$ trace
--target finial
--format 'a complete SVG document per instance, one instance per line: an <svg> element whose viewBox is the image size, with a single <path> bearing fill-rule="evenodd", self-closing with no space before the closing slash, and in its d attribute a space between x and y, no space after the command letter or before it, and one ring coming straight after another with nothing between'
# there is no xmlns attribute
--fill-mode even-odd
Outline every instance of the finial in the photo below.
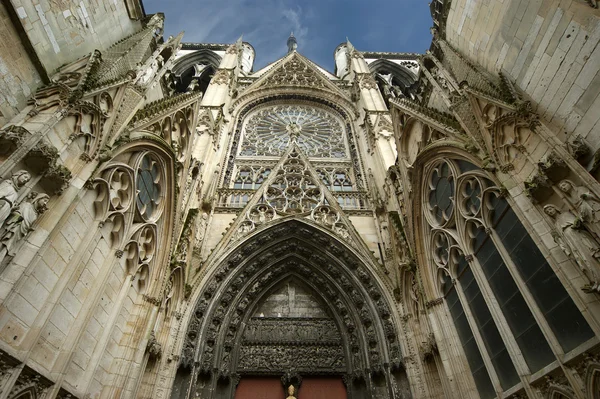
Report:
<svg viewBox="0 0 600 399"><path fill-rule="evenodd" d="M288 39L287 40L288 49L288 53L290 53L297 50L297 41L292 31Z"/></svg>

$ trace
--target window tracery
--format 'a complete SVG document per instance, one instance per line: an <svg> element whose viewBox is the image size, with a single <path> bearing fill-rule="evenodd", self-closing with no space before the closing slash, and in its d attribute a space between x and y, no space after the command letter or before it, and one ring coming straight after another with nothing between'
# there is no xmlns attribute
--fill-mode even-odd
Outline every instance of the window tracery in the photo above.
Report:
<svg viewBox="0 0 600 399"><path fill-rule="evenodd" d="M271 172L271 168L259 166L243 166L239 168L233 187L235 189L257 189L261 185Z"/></svg>
<svg viewBox="0 0 600 399"><path fill-rule="evenodd" d="M144 292L150 283L149 278L151 274L159 240L159 228L162 224L163 199L166 194L165 183L165 170L163 162L153 151L142 151L131 154L123 155L123 159L115 160L102 171L100 177L94 180L95 187L97 194L95 205L96 217L102 221L109 222L111 244L117 251L117 256L123 259L127 270L132 278L132 285L139 292Z"/></svg>
<svg viewBox="0 0 600 399"><path fill-rule="evenodd" d="M494 397L496 390L504 391L520 382L516 366L522 358L532 374L557 359L548 343L556 339L566 353L582 344L594 335L581 313L548 263L497 187L485 177L484 172L468 162L443 159L430 164L422 195L426 200L424 212L429 236L429 254L437 284L445 298L476 383L479 393L483 397ZM507 349L513 341L519 346L520 353L510 353ZM510 331L503 328L506 324Z"/></svg>
<svg viewBox="0 0 600 399"><path fill-rule="evenodd" d="M347 158L348 154L346 146L345 130L342 122L332 114L322 109L303 105L275 105L261 108L248 117L243 127L244 137L239 153L240 156L281 156L285 151L294 139L307 156L323 158Z"/></svg>

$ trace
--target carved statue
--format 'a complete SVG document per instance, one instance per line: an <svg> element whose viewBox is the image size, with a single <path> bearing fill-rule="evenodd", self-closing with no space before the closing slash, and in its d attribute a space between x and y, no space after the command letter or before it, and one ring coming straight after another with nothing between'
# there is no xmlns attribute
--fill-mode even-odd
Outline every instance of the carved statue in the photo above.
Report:
<svg viewBox="0 0 600 399"><path fill-rule="evenodd" d="M555 220L555 225L557 230L554 238L564 252L575 259L577 263L591 283L581 288L587 292L600 292L600 246L587 230L579 228L579 221L570 211L562 212L554 205L547 205L543 208L545 213Z"/></svg>
<svg viewBox="0 0 600 399"><path fill-rule="evenodd" d="M18 243L32 230L32 226L37 219L46 209L50 197L46 194L39 194L35 192L31 192L25 201L21 203L17 209L12 212L5 222L3 228L0 232L0 263L7 255L14 256L15 254L14 250Z"/></svg>
<svg viewBox="0 0 600 399"><path fill-rule="evenodd" d="M201 216L197 219L195 239L194 245L196 248L200 248L205 235L206 228L208 220L208 214L204 211Z"/></svg>
<svg viewBox="0 0 600 399"><path fill-rule="evenodd" d="M150 66L144 70L139 70L139 83L144 84L148 83L162 66L163 64L163 57L159 54L156 59L152 62Z"/></svg>
<svg viewBox="0 0 600 399"><path fill-rule="evenodd" d="M0 181L0 228L9 216L16 200L18 199L18 190L31 180L31 176L26 170L20 170L13 174L11 178Z"/></svg>
<svg viewBox="0 0 600 399"><path fill-rule="evenodd" d="M294 397L295 389L293 385L292 386L291 384L288 388L288 397L285 399L297 399L295 395Z"/></svg>
<svg viewBox="0 0 600 399"><path fill-rule="evenodd" d="M558 185L559 189L569 196L569 200L577 209L580 217L583 222L588 223L590 228L593 229L595 234L600 237L600 226L597 225L600 223L600 199L584 186L577 186L569 180L562 180Z"/></svg>

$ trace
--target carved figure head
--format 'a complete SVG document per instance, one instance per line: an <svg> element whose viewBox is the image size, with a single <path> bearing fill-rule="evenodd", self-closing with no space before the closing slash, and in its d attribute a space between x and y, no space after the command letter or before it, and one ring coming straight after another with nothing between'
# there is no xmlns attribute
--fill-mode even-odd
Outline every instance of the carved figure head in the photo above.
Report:
<svg viewBox="0 0 600 399"><path fill-rule="evenodd" d="M16 187L20 188L21 187L31 180L31 176L28 171L23 170L19 170L12 175L12 180Z"/></svg>
<svg viewBox="0 0 600 399"><path fill-rule="evenodd" d="M32 203L39 215L47 210L47 205L50 199L48 195L46 194L38 194L32 201Z"/></svg>
<svg viewBox="0 0 600 399"><path fill-rule="evenodd" d="M564 192L567 193L571 191L573 187L571 182L567 180L562 180L558 185L559 189Z"/></svg>
<svg viewBox="0 0 600 399"><path fill-rule="evenodd" d="M560 212L556 206L550 204L543 207L544 211L547 215L548 215L553 218L555 218Z"/></svg>

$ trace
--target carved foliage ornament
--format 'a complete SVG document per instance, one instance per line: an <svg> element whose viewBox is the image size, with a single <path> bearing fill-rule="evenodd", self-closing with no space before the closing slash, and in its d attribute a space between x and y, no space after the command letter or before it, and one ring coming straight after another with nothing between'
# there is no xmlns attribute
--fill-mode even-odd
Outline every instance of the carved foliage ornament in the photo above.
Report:
<svg viewBox="0 0 600 399"><path fill-rule="evenodd" d="M324 78L320 77L313 69L309 67L307 63L300 59L296 53L289 59L272 74L265 79L262 86L301 86L321 88L325 88Z"/></svg>

